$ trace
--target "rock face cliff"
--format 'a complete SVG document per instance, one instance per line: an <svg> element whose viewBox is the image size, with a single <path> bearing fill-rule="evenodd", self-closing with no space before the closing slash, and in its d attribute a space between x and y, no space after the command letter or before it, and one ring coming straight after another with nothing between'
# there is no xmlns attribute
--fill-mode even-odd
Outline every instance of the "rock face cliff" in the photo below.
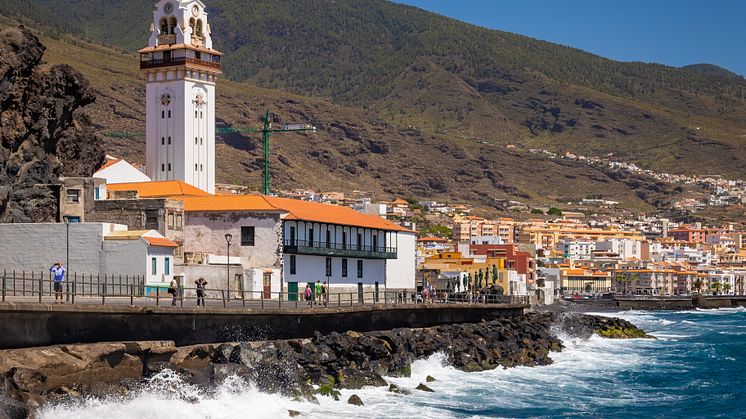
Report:
<svg viewBox="0 0 746 419"><path fill-rule="evenodd" d="M45 48L34 34L22 27L0 30L0 222L47 222L56 220L59 176L90 176L104 161L105 155L100 141L90 128L90 122L79 109L95 101L95 95L82 75L66 65L47 66L42 60Z"/></svg>

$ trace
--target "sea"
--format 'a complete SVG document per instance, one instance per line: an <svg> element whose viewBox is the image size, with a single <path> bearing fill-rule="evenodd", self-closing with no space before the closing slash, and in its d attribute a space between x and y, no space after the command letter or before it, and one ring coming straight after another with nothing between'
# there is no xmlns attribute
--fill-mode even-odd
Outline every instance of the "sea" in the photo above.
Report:
<svg viewBox="0 0 746 419"><path fill-rule="evenodd" d="M731 309L666 312L632 311L596 314L624 318L641 327L658 339L609 340L594 336L587 340L560 336L566 347L562 352L552 353L553 364L548 366L513 368L474 373L461 372L449 366L443 356L438 354L413 364L411 378L389 378L390 382L411 391L411 395L397 395L384 388L366 388L359 390L343 390L339 401L319 395L319 404L294 401L277 395L258 392L252 385L235 378L209 394L185 383L171 371L165 371L154 377L131 397L114 397L46 407L40 414L41 418L107 419L126 418L289 418L289 410L301 412L301 418L544 418L567 417L616 418L658 417L663 418L746 418L746 308ZM429 375L437 380L426 384L435 391L428 393L413 389ZM353 393L364 401L365 406L353 406L346 402Z"/></svg>

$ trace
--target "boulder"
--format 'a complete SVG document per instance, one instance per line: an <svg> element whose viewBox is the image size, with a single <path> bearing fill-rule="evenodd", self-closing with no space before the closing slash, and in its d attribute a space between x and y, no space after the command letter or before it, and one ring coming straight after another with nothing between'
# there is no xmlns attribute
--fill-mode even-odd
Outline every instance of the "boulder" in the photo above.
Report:
<svg viewBox="0 0 746 419"><path fill-rule="evenodd" d="M429 392L435 392L432 389L424 384L420 383L415 389L422 391Z"/></svg>
<svg viewBox="0 0 746 419"><path fill-rule="evenodd" d="M359 406L363 406L364 404L360 397L358 395L354 394L348 399L348 404Z"/></svg>

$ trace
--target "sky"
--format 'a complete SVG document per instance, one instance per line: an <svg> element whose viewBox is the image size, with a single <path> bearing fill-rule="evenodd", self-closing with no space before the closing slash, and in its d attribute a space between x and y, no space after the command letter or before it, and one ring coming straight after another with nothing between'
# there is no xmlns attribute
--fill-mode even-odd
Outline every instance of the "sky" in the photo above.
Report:
<svg viewBox="0 0 746 419"><path fill-rule="evenodd" d="M396 0L396 2L410 5L480 26L516 33L577 48L615 60L653 62L677 67L690 64L705 63L715 64L741 75L746 75L746 0L510 0Z"/></svg>

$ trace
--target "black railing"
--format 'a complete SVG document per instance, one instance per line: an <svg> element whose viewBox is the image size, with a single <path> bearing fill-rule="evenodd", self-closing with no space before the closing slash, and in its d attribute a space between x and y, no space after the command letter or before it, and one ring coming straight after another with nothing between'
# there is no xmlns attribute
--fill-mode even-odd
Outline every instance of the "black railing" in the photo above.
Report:
<svg viewBox="0 0 746 419"><path fill-rule="evenodd" d="M359 244L352 244L330 243L317 241L295 240L286 239L284 242L284 251L287 253L315 255L341 256L380 259L397 259L397 248L391 247L372 246Z"/></svg>
<svg viewBox="0 0 746 419"><path fill-rule="evenodd" d="M198 65L220 70L221 66L219 62L208 61L194 58L182 57L172 57L170 58L155 59L145 60L141 60L140 65L140 69L147 69L189 64Z"/></svg>

